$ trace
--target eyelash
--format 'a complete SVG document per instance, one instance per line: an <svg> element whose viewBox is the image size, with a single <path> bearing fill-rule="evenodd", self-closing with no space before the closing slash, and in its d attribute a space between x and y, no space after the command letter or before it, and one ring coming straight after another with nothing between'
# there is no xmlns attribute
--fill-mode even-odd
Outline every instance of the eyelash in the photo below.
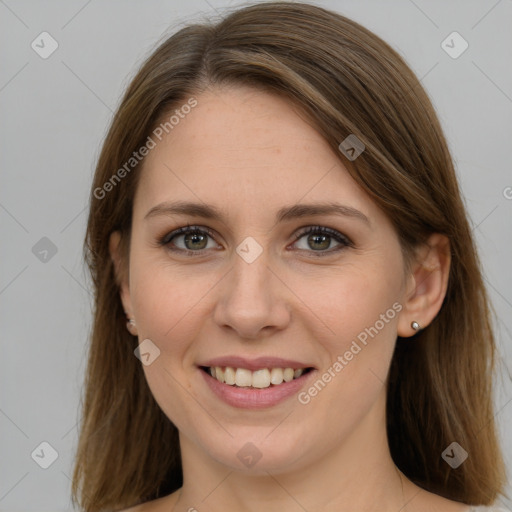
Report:
<svg viewBox="0 0 512 512"><path fill-rule="evenodd" d="M347 247L354 247L353 243L348 237L333 229L323 226L310 226L301 230L295 237L295 242L303 237L312 233L318 233L330 236L342 245L334 249L329 249L325 251L319 251L299 249L301 251L306 251L314 254L314 257L321 257L339 252ZM203 249L195 251L172 247L171 241L178 236L193 233L205 234L215 240L215 235L213 231L208 228L188 225L185 227L181 227L165 235L159 239L159 245L166 247L173 252L177 252L191 256L202 256L207 249Z"/></svg>

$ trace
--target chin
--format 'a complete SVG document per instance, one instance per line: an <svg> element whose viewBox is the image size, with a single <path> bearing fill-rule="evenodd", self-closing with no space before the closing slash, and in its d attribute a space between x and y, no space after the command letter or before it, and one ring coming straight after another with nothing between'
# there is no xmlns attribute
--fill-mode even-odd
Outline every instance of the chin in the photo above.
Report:
<svg viewBox="0 0 512 512"><path fill-rule="evenodd" d="M202 449L210 458L234 471L257 475L282 473L292 470L296 470L307 463L308 454L317 452L311 444L313 440L310 431L297 432L293 433L284 429L280 432L271 432L276 426L271 427L244 427L237 430L231 429L232 437L224 432L220 439L214 440L209 432L199 434L199 443Z"/></svg>

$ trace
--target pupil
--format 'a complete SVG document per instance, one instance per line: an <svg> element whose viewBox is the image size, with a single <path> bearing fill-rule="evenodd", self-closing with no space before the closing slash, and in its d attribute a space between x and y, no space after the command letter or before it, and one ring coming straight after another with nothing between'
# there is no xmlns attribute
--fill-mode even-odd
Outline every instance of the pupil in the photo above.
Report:
<svg viewBox="0 0 512 512"><path fill-rule="evenodd" d="M204 242L206 241L206 236L200 233L193 233L191 234L187 234L185 237L185 244L188 248L188 242L192 242L192 245L196 247L193 247L197 249L202 249L207 246ZM195 245L198 241L200 245L202 241L203 242L202 246Z"/></svg>
<svg viewBox="0 0 512 512"><path fill-rule="evenodd" d="M317 249L326 249L328 248L330 244L329 239L329 235L324 235L314 234L316 235L312 235L308 238L308 242L313 242L314 244L318 243L322 244L321 247L317 247ZM315 249L314 247L311 248Z"/></svg>
<svg viewBox="0 0 512 512"><path fill-rule="evenodd" d="M330 244L329 240L331 236L327 235L323 235L316 234L308 236L308 241L313 249L319 250L328 248ZM200 233L194 233L185 235L185 243L188 248L189 241L197 249L202 249L206 247L206 236ZM317 244L317 247L312 247Z"/></svg>

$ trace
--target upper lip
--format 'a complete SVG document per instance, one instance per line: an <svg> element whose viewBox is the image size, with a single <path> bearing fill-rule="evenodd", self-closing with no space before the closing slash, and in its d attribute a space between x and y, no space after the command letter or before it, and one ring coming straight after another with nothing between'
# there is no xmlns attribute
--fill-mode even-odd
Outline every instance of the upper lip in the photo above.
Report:
<svg viewBox="0 0 512 512"><path fill-rule="evenodd" d="M238 356L227 356L210 359L198 365L198 366L209 367L223 367L242 368L254 371L266 368L287 368L300 369L311 368L314 366L297 361L288 359L265 356L251 359Z"/></svg>

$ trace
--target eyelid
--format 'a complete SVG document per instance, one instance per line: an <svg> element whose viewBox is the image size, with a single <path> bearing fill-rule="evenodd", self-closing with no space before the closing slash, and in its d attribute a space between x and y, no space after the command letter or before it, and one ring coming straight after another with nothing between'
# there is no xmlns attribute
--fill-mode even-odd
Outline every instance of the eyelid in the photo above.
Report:
<svg viewBox="0 0 512 512"><path fill-rule="evenodd" d="M159 237L160 244L165 245L169 243L172 239L180 235L189 234L187 233L197 231L205 233L215 240L216 233L208 227L186 224L188 225L175 229L170 232L166 233L163 237Z"/></svg>
<svg viewBox="0 0 512 512"><path fill-rule="evenodd" d="M305 235L311 233L318 232L326 234L336 239L342 239L340 240L348 245L352 246L354 245L351 239L346 235L342 233L335 229L324 226L316 225L312 225L301 229L295 236L295 240L299 239Z"/></svg>
<svg viewBox="0 0 512 512"><path fill-rule="evenodd" d="M172 252L187 256L195 257L199 257L203 255L211 249L203 249L194 251L192 250L179 248L171 246L171 242L174 238L185 235L192 232L199 232L208 235L214 242L218 244L215 231L205 226L192 225L188 224L163 235L157 238L157 246L163 247Z"/></svg>
<svg viewBox="0 0 512 512"><path fill-rule="evenodd" d="M304 251L311 253L315 256L329 255L340 251L347 247L354 247L352 240L347 236L339 231L326 226L316 225L310 225L302 228L294 234L294 243L303 237L308 234L317 232L325 234L335 239L341 246L341 247L324 251L318 251L303 249L297 249L300 251ZM159 237L158 241L160 246L168 246L168 249L174 252L178 252L184 254L190 254L195 256L199 256L205 253L209 249L203 249L195 251L185 249L169 247L171 240L177 237L193 232L201 232L206 234L217 243L216 234L213 230L205 226L192 225L188 224L187 225L176 229L166 234L162 237Z"/></svg>

